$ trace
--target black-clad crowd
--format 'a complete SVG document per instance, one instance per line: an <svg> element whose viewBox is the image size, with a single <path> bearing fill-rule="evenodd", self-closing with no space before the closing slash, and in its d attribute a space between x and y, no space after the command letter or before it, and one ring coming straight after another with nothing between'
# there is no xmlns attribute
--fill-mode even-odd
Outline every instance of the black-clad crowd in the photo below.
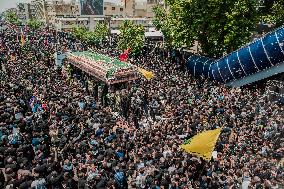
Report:
<svg viewBox="0 0 284 189"><path fill-rule="evenodd" d="M283 106L270 102L262 96L263 90L256 87L248 88L230 88L203 78L195 78L188 74L181 64L166 53L162 49L150 50L146 53L129 58L129 62L154 72L154 77L151 81L141 78L124 89L105 92L103 85L87 74L71 68L66 61L61 69L54 64L54 53L59 50L85 50L89 47L72 38L68 33L61 33L46 29L37 31L25 30L25 44L22 44L20 30L16 28L11 27L0 31L0 188L41 189L103 189L114 188L161 189L222 188L229 189L266 188L284 188L283 158L284 146L284 125ZM222 132L217 142L212 160L208 162L185 152L178 146L201 131L223 127ZM120 53L114 47L104 46L96 51L116 58Z"/></svg>

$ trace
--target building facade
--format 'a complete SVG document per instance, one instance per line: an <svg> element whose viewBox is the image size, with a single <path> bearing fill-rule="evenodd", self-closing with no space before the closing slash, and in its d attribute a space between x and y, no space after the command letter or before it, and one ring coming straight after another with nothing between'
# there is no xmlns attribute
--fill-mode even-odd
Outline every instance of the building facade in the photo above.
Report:
<svg viewBox="0 0 284 189"><path fill-rule="evenodd" d="M55 19L58 17L77 17L79 14L79 6L74 0L70 3L66 3L65 1L61 0L32 0L31 3L31 13L32 17L42 21L48 24L54 25L55 23Z"/></svg>
<svg viewBox="0 0 284 189"><path fill-rule="evenodd" d="M96 20L89 19L88 17L80 16L80 7L78 1L72 0L67 2L63 0L32 0L30 5L28 9L24 9L29 11L28 12L22 11L20 12L25 12L25 14L30 15L29 18L34 18L39 20L47 24L54 26L60 30L69 28L70 23L74 24L75 20L78 20L79 24L86 25L86 22L88 22L88 28L92 29L96 22ZM117 29L121 23L125 20L132 20L134 23L141 24L146 27L151 27L150 21L153 16L152 7L158 3L158 0L149 0L143 3L136 2L135 0L123 0L119 3L104 2L104 17L111 17L110 26L113 29ZM23 15L22 18L28 17Z"/></svg>
<svg viewBox="0 0 284 189"><path fill-rule="evenodd" d="M46 12L47 14L46 5L46 1L44 0L32 0L31 3L30 9L31 11L32 18L39 20L45 23L47 22L47 17Z"/></svg>
<svg viewBox="0 0 284 189"><path fill-rule="evenodd" d="M136 2L135 5L135 10L134 14L135 12L135 17L147 17L147 3L145 2Z"/></svg>
<svg viewBox="0 0 284 189"><path fill-rule="evenodd" d="M121 17L125 15L125 10L126 10L124 5L122 4L116 4L108 2L105 2L104 5L104 15L109 16Z"/></svg>
<svg viewBox="0 0 284 189"><path fill-rule="evenodd" d="M156 0L147 0L147 2L140 2L133 0L124 0L122 3L116 4L108 2L105 2L104 5L104 15L108 16L127 17L133 17L131 18L139 17L143 17L152 18L154 15L152 10L155 5L160 4L161 4L160 1Z"/></svg>
<svg viewBox="0 0 284 189"><path fill-rule="evenodd" d="M154 17L153 8L155 6L159 4L162 5L163 2L162 1L154 0L147 0L147 2L146 7L147 5L146 9L147 13L146 12L147 17L151 17L150 18Z"/></svg>
<svg viewBox="0 0 284 189"><path fill-rule="evenodd" d="M135 17L135 0L124 0L119 3L104 2L104 14L105 16L122 17Z"/></svg>
<svg viewBox="0 0 284 189"><path fill-rule="evenodd" d="M79 6L80 5L75 2L77 1L72 1L68 3L67 3L63 1L56 0L54 1L53 1L51 6L53 7L53 10L57 18L58 17L76 17L80 15Z"/></svg>

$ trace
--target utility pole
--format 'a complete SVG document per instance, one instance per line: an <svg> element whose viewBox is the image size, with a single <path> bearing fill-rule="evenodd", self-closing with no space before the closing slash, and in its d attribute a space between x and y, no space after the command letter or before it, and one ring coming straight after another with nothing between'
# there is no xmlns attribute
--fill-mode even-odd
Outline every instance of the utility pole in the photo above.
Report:
<svg viewBox="0 0 284 189"><path fill-rule="evenodd" d="M136 10L135 9L135 4L136 4L135 0L131 0L133 1L132 4L133 2L132 6L133 12L133 17L135 17Z"/></svg>

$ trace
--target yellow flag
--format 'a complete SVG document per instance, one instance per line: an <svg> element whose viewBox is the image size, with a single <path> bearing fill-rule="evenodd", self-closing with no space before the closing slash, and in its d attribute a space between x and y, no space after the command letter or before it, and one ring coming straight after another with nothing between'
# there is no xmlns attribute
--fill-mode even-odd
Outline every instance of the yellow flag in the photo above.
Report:
<svg viewBox="0 0 284 189"><path fill-rule="evenodd" d="M186 151L187 152L195 155L199 157L201 157L207 161L210 161L212 154L213 151L218 138L222 129L221 128L217 128L219 129L205 131L200 133L189 139L189 141L182 145L180 147Z"/></svg>
<svg viewBox="0 0 284 189"><path fill-rule="evenodd" d="M25 43L25 39L23 35L21 35L21 46L23 47Z"/></svg>
<svg viewBox="0 0 284 189"><path fill-rule="evenodd" d="M23 47L26 41L25 42L25 37L22 29L21 31L21 46Z"/></svg>
<svg viewBox="0 0 284 189"><path fill-rule="evenodd" d="M138 70L147 80L151 80L154 76L153 72L145 70L146 69L138 68Z"/></svg>
<svg viewBox="0 0 284 189"><path fill-rule="evenodd" d="M13 54L12 56L11 54L10 59L12 61L16 60L16 58Z"/></svg>

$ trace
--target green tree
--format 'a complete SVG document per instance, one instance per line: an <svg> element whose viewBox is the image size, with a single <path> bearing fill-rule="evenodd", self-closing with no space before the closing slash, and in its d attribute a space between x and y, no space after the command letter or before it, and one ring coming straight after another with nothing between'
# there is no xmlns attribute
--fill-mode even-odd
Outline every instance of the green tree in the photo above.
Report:
<svg viewBox="0 0 284 189"><path fill-rule="evenodd" d="M96 33L91 31L87 31L89 30L85 27L83 27L73 26L71 30L71 33L74 37L82 42L84 42L91 45L99 44L99 39Z"/></svg>
<svg viewBox="0 0 284 189"><path fill-rule="evenodd" d="M144 44L144 37L145 33L144 28L142 25L136 25L131 21L127 20L123 22L123 23L119 28L120 33L118 37L118 49L123 50L130 48L132 53L136 54L137 53L143 48Z"/></svg>
<svg viewBox="0 0 284 189"><path fill-rule="evenodd" d="M99 44L99 40L95 33L96 32L89 31L88 30L83 38L83 42L84 41L88 44L94 45L98 45Z"/></svg>
<svg viewBox="0 0 284 189"><path fill-rule="evenodd" d="M109 29L107 25L108 24L104 22L100 22L96 24L94 31L95 40L98 40L101 44L104 41L109 34Z"/></svg>
<svg viewBox="0 0 284 189"><path fill-rule="evenodd" d="M278 27L283 25L284 23L284 0L280 0L276 2L275 2L272 8L272 20L275 26Z"/></svg>
<svg viewBox="0 0 284 189"><path fill-rule="evenodd" d="M267 0L267 3L266 0L261 10L262 16L263 14L264 21L270 24L273 24L275 28L276 27L279 27L283 25L284 23L284 0L271 0L269 1Z"/></svg>
<svg viewBox="0 0 284 189"><path fill-rule="evenodd" d="M29 21L28 19L27 25L33 30L37 30L41 28L42 25L43 27L43 22L40 21L35 19L30 19Z"/></svg>
<svg viewBox="0 0 284 189"><path fill-rule="evenodd" d="M257 0L228 0L224 1L216 0L167 0L167 4L170 6L169 10L165 15L163 19L166 20L166 29L168 30L165 37L170 39L172 46L179 47L185 45L189 48L193 46L193 41L198 41L203 54L212 57L219 57L226 53L228 53L240 47L250 41L251 37L256 25L260 20L257 10Z"/></svg>
<svg viewBox="0 0 284 189"><path fill-rule="evenodd" d="M5 13L4 17L7 22L11 24L19 25L23 24L22 23L17 15L17 13L13 11L9 11Z"/></svg>
<svg viewBox="0 0 284 189"><path fill-rule="evenodd" d="M153 24L156 28L158 30L162 32L163 34L166 45L167 46L171 46L169 47L176 45L172 43L173 41L171 34L170 23L170 19L168 14L164 8L158 5L157 5L153 7L153 11L155 16L154 16L153 20Z"/></svg>
<svg viewBox="0 0 284 189"><path fill-rule="evenodd" d="M270 14L271 9L273 5L276 1L279 1L277 0L261 0L263 1L259 1L259 6L258 10L260 14L265 15Z"/></svg>
<svg viewBox="0 0 284 189"><path fill-rule="evenodd" d="M79 40L84 41L87 39L88 39L89 35L88 30L86 27L83 27L73 26L71 30L71 34L76 38Z"/></svg>

